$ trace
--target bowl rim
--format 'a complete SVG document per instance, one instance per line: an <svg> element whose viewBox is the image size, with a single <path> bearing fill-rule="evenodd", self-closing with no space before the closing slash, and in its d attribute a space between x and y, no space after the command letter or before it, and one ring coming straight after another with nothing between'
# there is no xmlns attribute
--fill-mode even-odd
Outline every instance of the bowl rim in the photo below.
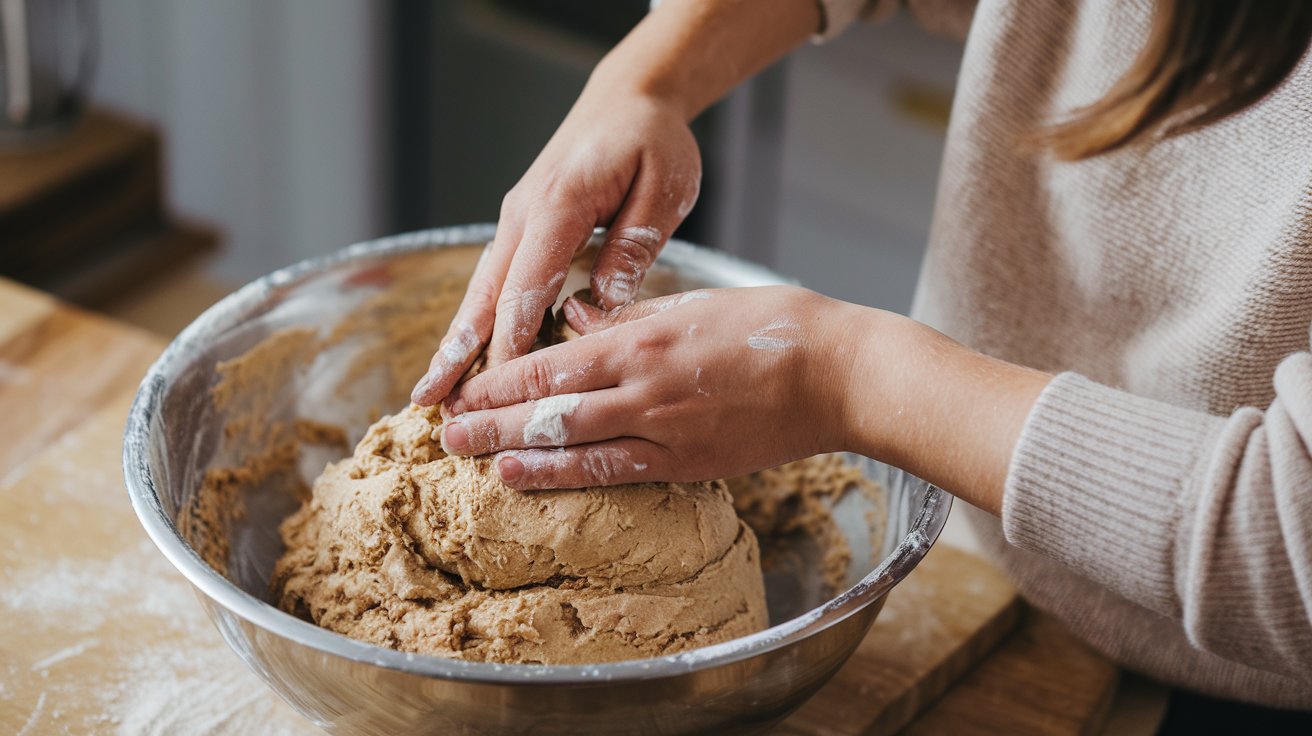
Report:
<svg viewBox="0 0 1312 736"><path fill-rule="evenodd" d="M384 668L427 677L494 684L583 684L621 680L656 679L721 666L774 651L843 621L883 597L915 568L940 534L952 504L951 495L927 482L924 502L899 546L856 584L812 610L761 631L726 642L659 657L593 664L496 664L397 651L349 638L295 617L251 595L211 568L185 540L160 503L150 459L150 439L164 395L168 375L214 332L227 328L272 292L335 266L386 256L490 242L496 224L484 223L411 232L357 243L336 252L298 262L249 283L208 308L170 343L144 376L130 410L124 437L123 462L125 481L133 509L151 540L187 581L216 604L261 629L324 653ZM772 271L729 255L671 238L657 262L702 272L709 263L738 275L742 281L763 284L788 282ZM604 231L597 229L592 239L596 242Z"/></svg>

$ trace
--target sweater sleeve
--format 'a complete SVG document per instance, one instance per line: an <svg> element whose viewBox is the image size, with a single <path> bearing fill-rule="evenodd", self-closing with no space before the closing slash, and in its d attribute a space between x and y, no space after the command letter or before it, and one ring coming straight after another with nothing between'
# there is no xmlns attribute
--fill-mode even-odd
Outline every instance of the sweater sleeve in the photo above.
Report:
<svg viewBox="0 0 1312 736"><path fill-rule="evenodd" d="M1178 621L1195 647L1243 664L1312 682L1312 353L1300 352L1283 359L1274 374L1275 399L1265 411L1243 407L1227 417L1191 411L1103 386L1072 373L1059 374L1042 393L1028 417L1011 460L1003 501L1003 529L1011 544L1052 557L1128 599Z"/></svg>

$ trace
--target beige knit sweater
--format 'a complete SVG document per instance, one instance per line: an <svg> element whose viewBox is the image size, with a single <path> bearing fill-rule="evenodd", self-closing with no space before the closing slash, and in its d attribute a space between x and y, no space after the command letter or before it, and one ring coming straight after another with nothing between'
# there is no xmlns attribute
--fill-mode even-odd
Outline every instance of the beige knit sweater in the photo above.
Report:
<svg viewBox="0 0 1312 736"><path fill-rule="evenodd" d="M1151 0L1100 0L1081 3L981 0L969 30L940 181L936 214L914 309L915 317L990 355L1059 374L1034 406L1011 462L1001 521L970 510L985 544L1032 602L1054 612L1096 647L1135 670L1203 692L1278 706L1312 708L1312 244L1312 60L1306 58L1288 81L1259 105L1201 131L1076 163L1059 163L1015 149L1016 136L1102 95L1129 64L1146 37ZM831 36L862 12L886 12L860 0L822 0Z"/></svg>

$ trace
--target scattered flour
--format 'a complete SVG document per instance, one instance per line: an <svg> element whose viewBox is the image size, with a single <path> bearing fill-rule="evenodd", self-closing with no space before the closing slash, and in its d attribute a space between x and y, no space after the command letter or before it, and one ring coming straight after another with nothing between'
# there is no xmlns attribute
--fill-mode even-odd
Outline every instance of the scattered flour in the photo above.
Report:
<svg viewBox="0 0 1312 736"><path fill-rule="evenodd" d="M645 268L645 263L641 262L629 249L616 249L611 251L616 259L623 262L597 278L597 289L610 301L616 305L631 302L636 294ZM636 243L649 253L655 253L662 242L664 237L660 230L647 226L630 226L611 233L606 240L611 241L621 239ZM651 260L649 255L643 260Z"/></svg>
<svg viewBox="0 0 1312 736"><path fill-rule="evenodd" d="M463 323L453 329L449 340L441 349L440 353L448 366L463 366L479 347L480 343L478 336L472 325Z"/></svg>
<svg viewBox="0 0 1312 736"><path fill-rule="evenodd" d="M621 304L630 302L638 287L639 275L636 270L629 272L613 271L598 277L598 290Z"/></svg>
<svg viewBox="0 0 1312 736"><path fill-rule="evenodd" d="M502 452L496 455L497 462L504 457L512 457L520 461L528 472L532 473L551 472L558 472L564 469L569 463L570 455L563 447L548 449L516 450Z"/></svg>
<svg viewBox="0 0 1312 736"><path fill-rule="evenodd" d="M503 294L503 299L511 299L513 305L509 326L513 335L521 339L526 339L535 335L545 309L553 302L566 278L568 270L563 270L554 275L543 285L537 288L517 291L508 289ZM527 344L523 346L527 350Z"/></svg>
<svg viewBox="0 0 1312 736"><path fill-rule="evenodd" d="M552 379L552 386L553 390L559 390L568 383L573 380L581 382L586 376L595 366L597 360L595 355L585 364L576 368L562 370L555 373ZM586 337L586 335L580 335L580 337Z"/></svg>
<svg viewBox="0 0 1312 736"><path fill-rule="evenodd" d="M182 583L139 585L142 577L155 576L172 578L177 574L147 540L142 542L149 552L127 552L107 560L93 561L62 559L13 578L0 592L0 606L16 611L41 611L45 617L59 619L62 628L72 634L89 634L107 623L109 607L106 603L113 600L117 616L138 614L159 618L168 629L191 631L196 626L176 612L196 607L188 585Z"/></svg>
<svg viewBox="0 0 1312 736"><path fill-rule="evenodd" d="M617 481L629 470L642 471L647 465L634 462L630 453L622 448L604 446L586 449L581 459L581 465L588 478L594 479L601 484L609 484Z"/></svg>
<svg viewBox="0 0 1312 736"><path fill-rule="evenodd" d="M567 440L567 434L564 424L564 417L571 415L578 407L582 401L582 395L576 393L552 396L533 402L533 410L523 429L523 440L525 444L563 446Z"/></svg>
<svg viewBox="0 0 1312 736"><path fill-rule="evenodd" d="M597 447L584 450L557 448L506 451L497 455L498 459L508 456L518 459L529 472L559 473L568 467L573 459L577 459L579 465L597 485L615 483L630 470L640 472L648 468L647 464L634 461L627 450L614 447Z"/></svg>
<svg viewBox="0 0 1312 736"><path fill-rule="evenodd" d="M648 248L653 249L660 244L663 238L662 232L658 228L647 226L629 226L611 234L610 239L625 239Z"/></svg>
<svg viewBox="0 0 1312 736"><path fill-rule="evenodd" d="M305 721L291 723L274 709L279 704L262 684L226 648L211 648L189 651L176 649L165 651L150 651L129 659L130 679L118 688L109 688L97 694L113 717L118 735L171 736L175 734L208 734L221 735L268 734L272 736L306 734L312 732ZM298 728L303 722L308 728Z"/></svg>
<svg viewBox="0 0 1312 736"><path fill-rule="evenodd" d="M27 718L12 724L22 736L51 733L108 733L142 735L312 734L314 727L293 713L228 649L196 601L192 590L147 539L135 546L101 560L64 558L14 574L0 590L0 616L21 623L39 613L38 634L57 628L68 645L23 668L0 666L0 690L9 698L38 683L41 689ZM124 631L133 631L150 630L150 644L124 643Z"/></svg>
<svg viewBox="0 0 1312 736"><path fill-rule="evenodd" d="M655 313L661 313L676 307L681 306L696 301L708 300L712 298L710 293L702 290L698 290L684 293L680 295L656 300L653 307Z"/></svg>
<svg viewBox="0 0 1312 736"><path fill-rule="evenodd" d="M705 389L701 386L701 382L703 371L703 367L697 367L694 376L694 384L697 395L707 397L711 396L710 392Z"/></svg>
<svg viewBox="0 0 1312 736"><path fill-rule="evenodd" d="M784 350L795 346L798 327L796 323L785 318L778 318L767 325L751 333L748 338L747 343L750 348L761 350Z"/></svg>
<svg viewBox="0 0 1312 736"><path fill-rule="evenodd" d="M58 651L32 665L31 670L35 672L45 670L61 662L78 656L84 653L89 649L99 644L99 640L93 637Z"/></svg>
<svg viewBox="0 0 1312 736"><path fill-rule="evenodd" d="M24 724L17 733L17 736L26 736L37 732L33 730L39 721L44 709L45 703L48 695L44 692L39 695L36 705Z"/></svg>

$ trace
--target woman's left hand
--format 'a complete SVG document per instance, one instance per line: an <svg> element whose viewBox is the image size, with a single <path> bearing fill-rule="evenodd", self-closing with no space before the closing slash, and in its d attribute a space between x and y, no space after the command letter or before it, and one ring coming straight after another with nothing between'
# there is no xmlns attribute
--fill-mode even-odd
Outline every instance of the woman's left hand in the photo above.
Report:
<svg viewBox="0 0 1312 736"><path fill-rule="evenodd" d="M647 481L690 481L732 476L845 446L845 410L850 368L857 350L846 342L862 309L799 288L781 286L697 291L645 301L607 313L572 298L563 305L568 323L584 337L543 349L491 369L468 380L445 403L454 418L444 426L443 445L459 456L498 453L496 465L503 480L514 488L563 488Z"/></svg>

